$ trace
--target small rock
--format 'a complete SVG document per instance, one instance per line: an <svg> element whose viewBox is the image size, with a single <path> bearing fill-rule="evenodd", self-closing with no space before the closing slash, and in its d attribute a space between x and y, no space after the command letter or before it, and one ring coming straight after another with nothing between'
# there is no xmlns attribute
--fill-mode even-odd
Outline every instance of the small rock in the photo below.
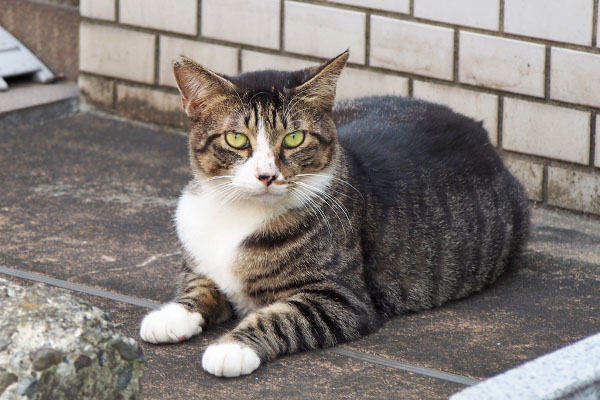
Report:
<svg viewBox="0 0 600 400"><path fill-rule="evenodd" d="M120 374L118 381L118 385L120 390L124 390L128 385L131 380L133 370L131 365L128 365L124 371Z"/></svg>
<svg viewBox="0 0 600 400"><path fill-rule="evenodd" d="M91 358L85 355L81 355L75 360L74 365L74 366L77 372L78 371L83 368L90 366L92 362Z"/></svg>
<svg viewBox="0 0 600 400"><path fill-rule="evenodd" d="M10 385L18 380L17 376L11 373L9 373L4 370L0 368L0 394Z"/></svg>
<svg viewBox="0 0 600 400"><path fill-rule="evenodd" d="M35 378L27 377L20 381L16 389L16 394L22 395L28 397L32 397L36 390L38 386L38 382Z"/></svg>
<svg viewBox="0 0 600 400"><path fill-rule="evenodd" d="M10 339L6 338L0 338L0 351L4 351L11 343Z"/></svg>
<svg viewBox="0 0 600 400"><path fill-rule="evenodd" d="M61 362L62 358L62 354L58 351L54 349L50 348L41 348L30 354L30 358L32 362L34 370L41 371L46 369Z"/></svg>
<svg viewBox="0 0 600 400"><path fill-rule="evenodd" d="M130 341L123 338L114 338L109 341L109 345L110 345L118 350L122 358L128 361L131 361L135 359L139 358L140 354L139 348L136 342L132 340Z"/></svg>

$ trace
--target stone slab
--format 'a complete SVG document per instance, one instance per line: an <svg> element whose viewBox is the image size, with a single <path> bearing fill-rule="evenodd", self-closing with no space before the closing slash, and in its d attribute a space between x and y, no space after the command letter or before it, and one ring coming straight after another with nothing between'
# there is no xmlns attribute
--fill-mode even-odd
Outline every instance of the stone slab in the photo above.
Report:
<svg viewBox="0 0 600 400"><path fill-rule="evenodd" d="M79 95L79 91L76 83L64 81L51 84L46 84L22 82L11 84L9 90L0 92L0 119L6 113L22 110L70 99L76 99Z"/></svg>
<svg viewBox="0 0 600 400"><path fill-rule="evenodd" d="M116 291L129 295L163 301L170 299L173 288L171 283L178 267L179 246L173 230L172 214L178 194L189 179L186 136L149 129L140 125L87 115L77 115L71 118L51 121L42 126L32 125L18 129L0 129L0 178L7 189L0 192L0 264Z"/></svg>
<svg viewBox="0 0 600 400"><path fill-rule="evenodd" d="M352 349L425 367L479 379L490 377L546 353L595 333L598 329L598 316L600 312L597 295L600 290L599 270L597 265L529 252L522 261L496 283L478 294L433 310L402 316L391 320L378 332L346 346Z"/></svg>
<svg viewBox="0 0 600 400"><path fill-rule="evenodd" d="M600 398L600 333L527 363L452 396L450 400L478 400L483 398L491 400L499 400L509 398L518 398L522 400L552 399L561 400L580 400Z"/></svg>

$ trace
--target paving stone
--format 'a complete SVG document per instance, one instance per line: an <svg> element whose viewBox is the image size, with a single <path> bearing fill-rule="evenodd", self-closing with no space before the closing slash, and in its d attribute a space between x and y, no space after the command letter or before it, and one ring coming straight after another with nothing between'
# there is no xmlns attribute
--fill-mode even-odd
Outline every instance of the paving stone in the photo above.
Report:
<svg viewBox="0 0 600 400"><path fill-rule="evenodd" d="M0 265L10 266L104 288L125 294L162 301L170 299L173 288L171 283L179 265L179 247L172 224L172 214L180 191L189 179L186 136L153 130L140 125L87 115L78 115L71 119L50 122L42 128L35 125L25 129L0 131L3 145L0 151L0 175L4 184L12 188L0 193ZM45 151L38 151L29 143L36 143Z"/></svg>

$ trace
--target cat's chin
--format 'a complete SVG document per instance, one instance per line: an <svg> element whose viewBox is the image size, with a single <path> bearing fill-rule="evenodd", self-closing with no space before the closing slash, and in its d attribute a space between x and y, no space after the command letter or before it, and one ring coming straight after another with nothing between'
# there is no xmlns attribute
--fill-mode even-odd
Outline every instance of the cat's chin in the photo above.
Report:
<svg viewBox="0 0 600 400"><path fill-rule="evenodd" d="M278 193L266 192L256 194L249 194L247 197L248 200L255 202L259 204L269 205L273 205L282 202L285 198L284 194Z"/></svg>

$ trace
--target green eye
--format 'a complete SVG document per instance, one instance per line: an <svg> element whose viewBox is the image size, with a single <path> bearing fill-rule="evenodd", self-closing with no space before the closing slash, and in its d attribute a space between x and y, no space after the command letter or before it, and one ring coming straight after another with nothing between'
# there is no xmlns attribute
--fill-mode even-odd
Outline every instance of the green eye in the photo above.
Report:
<svg viewBox="0 0 600 400"><path fill-rule="evenodd" d="M288 134L284 137L283 142L283 147L290 149L293 148L297 147L303 143L304 137L304 132L299 130Z"/></svg>
<svg viewBox="0 0 600 400"><path fill-rule="evenodd" d="M232 147L236 149L244 149L248 147L249 145L248 137L245 135L241 133L231 131L226 133L225 138L227 143Z"/></svg>

